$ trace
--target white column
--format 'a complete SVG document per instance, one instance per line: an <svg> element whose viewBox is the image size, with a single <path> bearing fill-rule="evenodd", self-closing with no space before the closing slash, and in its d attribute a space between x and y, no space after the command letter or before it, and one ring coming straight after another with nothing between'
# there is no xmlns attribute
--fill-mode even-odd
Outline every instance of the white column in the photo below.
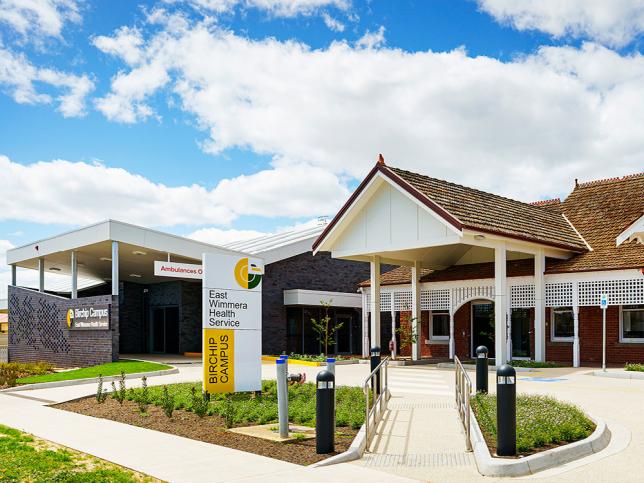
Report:
<svg viewBox="0 0 644 483"><path fill-rule="evenodd" d="M506 318L507 316L506 306L507 300L506 292L507 288L506 267L506 248L505 243L502 243L494 249L495 255L495 351L496 365L499 366L507 362Z"/></svg>
<svg viewBox="0 0 644 483"><path fill-rule="evenodd" d="M367 357L370 355L369 350L368 323L369 325L369 306L367 300L367 293L364 288L361 288L362 296L362 355L363 357Z"/></svg>
<svg viewBox="0 0 644 483"><path fill-rule="evenodd" d="M43 258L39 258L38 262L39 280L39 290L40 292L44 292L45 282L45 265L44 260Z"/></svg>
<svg viewBox="0 0 644 483"><path fill-rule="evenodd" d="M580 352L579 329L579 305L578 286L578 282L574 281L573 284L573 313L574 327L573 350L573 367L580 367Z"/></svg>
<svg viewBox="0 0 644 483"><path fill-rule="evenodd" d="M510 362L512 359L512 323L511 319L512 311L511 304L512 306L511 293L511 289L508 283L506 290L507 297L506 298L506 311L507 345L506 349L507 353L507 358Z"/></svg>
<svg viewBox="0 0 644 483"><path fill-rule="evenodd" d="M119 243L116 241L112 241L112 296L119 296Z"/></svg>
<svg viewBox="0 0 644 483"><path fill-rule="evenodd" d="M15 264L12 264L11 267L11 285L13 286L17 286L17 268Z"/></svg>
<svg viewBox="0 0 644 483"><path fill-rule="evenodd" d="M449 331L450 329L449 342L449 357L450 359L454 359L455 355L455 351L454 328L454 312L453 314L452 309L450 306L450 326Z"/></svg>
<svg viewBox="0 0 644 483"><path fill-rule="evenodd" d="M371 320L371 330L370 349L374 347L381 347L380 342L380 321L381 317L380 308L380 257L375 255L370 263L371 300L370 306Z"/></svg>
<svg viewBox="0 0 644 483"><path fill-rule="evenodd" d="M77 255L75 251L71 251L71 299L78 299L78 278L77 259Z"/></svg>
<svg viewBox="0 0 644 483"><path fill-rule="evenodd" d="M391 353L393 360L397 356L396 337L396 312L394 303L395 299L394 293L392 290L391 295L391 319L392 343L393 349Z"/></svg>
<svg viewBox="0 0 644 483"><path fill-rule="evenodd" d="M411 269L412 308L412 332L415 336L416 341L412 346L412 360L419 360L421 355L421 350L420 348L421 340L419 328L421 321L420 290L421 265L419 261L415 261Z"/></svg>
<svg viewBox="0 0 644 483"><path fill-rule="evenodd" d="M534 360L541 362L545 361L545 279L544 275L545 269L545 257L543 250L539 250L534 259L534 267L535 271L534 275L535 285L535 318L534 322L535 344L535 349Z"/></svg>

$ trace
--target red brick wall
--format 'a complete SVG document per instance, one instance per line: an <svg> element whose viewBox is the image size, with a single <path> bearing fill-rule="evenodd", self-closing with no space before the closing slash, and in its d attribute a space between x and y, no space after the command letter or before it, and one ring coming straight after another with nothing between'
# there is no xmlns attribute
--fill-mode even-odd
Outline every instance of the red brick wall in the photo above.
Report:
<svg viewBox="0 0 644 483"><path fill-rule="evenodd" d="M552 337L551 318L552 312L551 308L546 308L545 320L546 322L545 326L546 336L546 360L550 361L563 363L571 366L573 362L573 342L556 342L552 341ZM534 317L533 319L533 325L534 323Z"/></svg>
<svg viewBox="0 0 644 483"><path fill-rule="evenodd" d="M421 357L426 358L434 358L447 359L449 356L449 348L448 344L428 344L424 342L429 339L429 311L421 311L421 317L420 332L419 336L421 345ZM404 322L411 316L411 312L401 312L401 325L409 325L408 322ZM411 348L407 348L400 353L404 356L411 356Z"/></svg>

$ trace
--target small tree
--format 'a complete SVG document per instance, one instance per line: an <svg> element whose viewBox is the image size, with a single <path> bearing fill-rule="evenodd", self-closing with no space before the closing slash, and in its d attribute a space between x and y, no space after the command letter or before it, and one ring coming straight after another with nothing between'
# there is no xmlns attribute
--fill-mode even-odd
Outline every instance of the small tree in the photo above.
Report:
<svg viewBox="0 0 644 483"><path fill-rule="evenodd" d="M401 321L400 326L395 332L400 336L400 342L399 346L400 352L416 343L418 340L418 330L414 331L414 327L417 326L417 318L412 318L409 312L403 312L400 317Z"/></svg>
<svg viewBox="0 0 644 483"><path fill-rule="evenodd" d="M320 303L323 308L324 316L318 321L312 318L311 321L312 327L317 336L319 342L324 348L324 355L328 357L328 347L335 344L335 335L339 329L343 326L343 322L335 324L336 325L331 324L331 318L329 315L329 310L331 306L332 300L327 301L321 300Z"/></svg>

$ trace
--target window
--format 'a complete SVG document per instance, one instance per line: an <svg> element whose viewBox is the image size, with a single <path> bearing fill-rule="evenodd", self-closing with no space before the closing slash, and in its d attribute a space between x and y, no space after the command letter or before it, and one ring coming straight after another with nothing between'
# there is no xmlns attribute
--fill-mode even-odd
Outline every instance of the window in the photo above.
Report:
<svg viewBox="0 0 644 483"><path fill-rule="evenodd" d="M558 308L553 308L551 315L551 340L554 341L566 341L564 342L572 341L574 336L574 324L573 311L571 307L562 307Z"/></svg>
<svg viewBox="0 0 644 483"><path fill-rule="evenodd" d="M450 322L450 317L448 311L432 311L430 319L430 340L435 341L442 341L449 340Z"/></svg>
<svg viewBox="0 0 644 483"><path fill-rule="evenodd" d="M628 342L644 342L644 305L630 305L621 307L621 340Z"/></svg>

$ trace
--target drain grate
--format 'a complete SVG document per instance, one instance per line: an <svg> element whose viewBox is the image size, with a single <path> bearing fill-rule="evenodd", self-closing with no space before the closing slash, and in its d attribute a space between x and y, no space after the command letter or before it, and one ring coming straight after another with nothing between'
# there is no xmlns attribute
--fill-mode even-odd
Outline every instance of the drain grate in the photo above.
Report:
<svg viewBox="0 0 644 483"><path fill-rule="evenodd" d="M449 401L442 401L422 400L417 401L410 401L390 402L387 407L392 410L399 410L422 409L453 409L456 407L454 403Z"/></svg>
<svg viewBox="0 0 644 483"><path fill-rule="evenodd" d="M468 466L473 465L472 453L454 452L456 453L411 454L398 455L392 454L366 454L363 458L363 462L364 466L373 467L445 467Z"/></svg>

